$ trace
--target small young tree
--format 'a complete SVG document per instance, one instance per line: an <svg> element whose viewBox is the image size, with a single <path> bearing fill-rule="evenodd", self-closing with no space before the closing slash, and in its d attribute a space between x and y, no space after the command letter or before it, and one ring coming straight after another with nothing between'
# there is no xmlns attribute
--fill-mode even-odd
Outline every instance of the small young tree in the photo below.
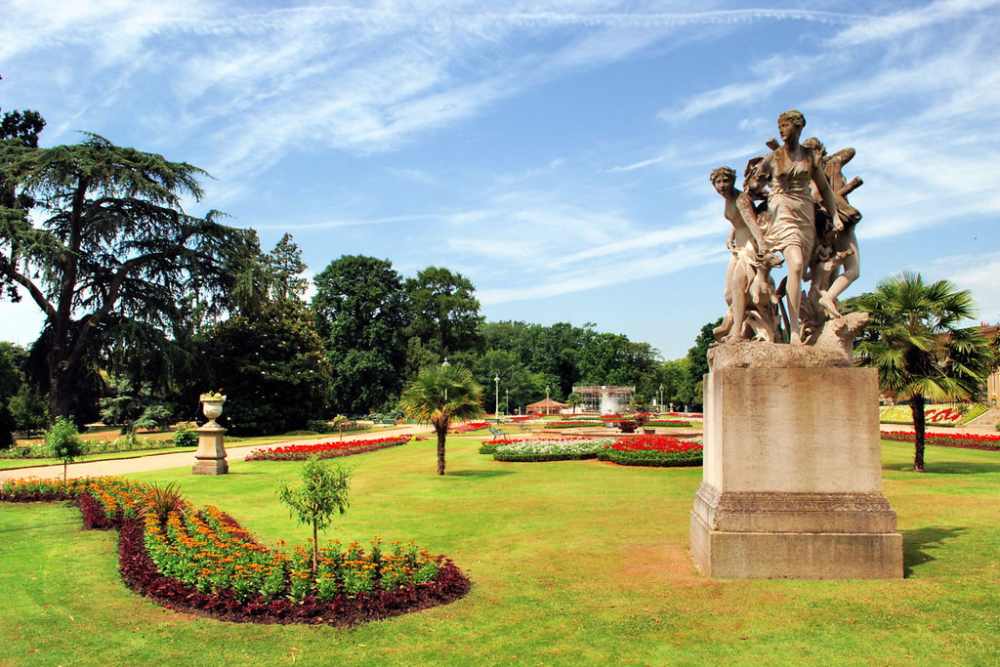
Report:
<svg viewBox="0 0 1000 667"><path fill-rule="evenodd" d="M567 402L572 408L573 413L575 416L575 411L577 407L581 405L583 402L582 396L576 392L571 392L567 398Z"/></svg>
<svg viewBox="0 0 1000 667"><path fill-rule="evenodd" d="M312 550L312 573L316 574L318 567L319 550L318 543L318 530L329 528L335 513L344 514L349 505L348 496L349 492L350 472L337 465L329 466L313 456L306 463L302 472L303 486L294 489L285 484L279 491L279 499L290 507L291 515L303 524L312 526L313 537Z"/></svg>
<svg viewBox="0 0 1000 667"><path fill-rule="evenodd" d="M67 479L68 464L84 453L84 447L75 425L71 419L64 417L58 417L46 435L46 444L52 456L61 459L64 464L64 484Z"/></svg>

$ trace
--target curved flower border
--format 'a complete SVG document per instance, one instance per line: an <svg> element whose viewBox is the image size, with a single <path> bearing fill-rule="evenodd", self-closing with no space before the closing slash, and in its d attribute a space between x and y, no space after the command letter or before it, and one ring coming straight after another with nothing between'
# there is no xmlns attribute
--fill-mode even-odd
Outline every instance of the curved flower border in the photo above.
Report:
<svg viewBox="0 0 1000 667"><path fill-rule="evenodd" d="M341 557L342 574L335 580L332 557L316 579L312 579L305 548L298 548L292 557L261 545L231 517L212 507L195 512L182 500L163 525L158 517L150 486L115 478L72 480L22 480L0 484L0 501L21 502L70 500L80 508L85 529L119 529L119 570L128 587L170 609L204 614L222 620L238 622L327 624L345 626L389 617L454 601L468 593L471 583L449 558L424 554L412 557L413 568L407 567L408 552L384 553L382 574L372 574L378 541L367 555L355 544L348 547L345 560ZM198 561L184 546L200 550L199 555L224 563L232 557L259 568L260 589L239 588L239 584L254 580L239 572L240 567L212 566L211 559ZM175 569L196 568L194 584L164 573L155 560L174 558ZM161 540L164 532L175 530L180 521L189 521L196 526L198 535L187 534L184 543ZM259 593L270 586L271 597ZM160 549L154 558L151 547Z"/></svg>

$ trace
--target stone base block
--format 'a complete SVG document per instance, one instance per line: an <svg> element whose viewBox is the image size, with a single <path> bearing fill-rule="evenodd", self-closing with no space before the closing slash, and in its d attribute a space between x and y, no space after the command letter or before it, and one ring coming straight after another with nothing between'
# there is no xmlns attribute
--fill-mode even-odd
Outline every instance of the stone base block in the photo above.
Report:
<svg viewBox="0 0 1000 667"><path fill-rule="evenodd" d="M895 529L895 514L880 493L857 494L755 493L719 493L704 483L696 497L691 519L690 542L694 563L704 575L719 578L881 579L903 577L902 537Z"/></svg>
<svg viewBox="0 0 1000 667"><path fill-rule="evenodd" d="M193 474L215 475L228 474L227 454L224 445L224 439L225 429L211 422L198 428L199 438L198 449L195 454L196 462L192 470Z"/></svg>
<svg viewBox="0 0 1000 667"><path fill-rule="evenodd" d="M206 459L197 461L192 470L193 474L212 475L216 475L227 474L229 470L227 459Z"/></svg>

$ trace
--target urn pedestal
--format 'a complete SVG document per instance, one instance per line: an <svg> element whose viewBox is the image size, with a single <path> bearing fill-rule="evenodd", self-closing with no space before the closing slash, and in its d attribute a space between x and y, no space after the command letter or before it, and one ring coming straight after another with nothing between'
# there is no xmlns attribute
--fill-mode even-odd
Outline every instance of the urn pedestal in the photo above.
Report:
<svg viewBox="0 0 1000 667"><path fill-rule="evenodd" d="M715 366L705 379L705 430L703 481L695 497L691 518L690 543L694 563L706 575L718 578L899 578L903 577L902 537L896 530L896 516L882 492L878 412L878 382L876 369L847 367L782 367L781 356L802 356L785 345L755 344L775 348L778 359L768 355L767 367Z"/></svg>
<svg viewBox="0 0 1000 667"><path fill-rule="evenodd" d="M228 474L227 454L224 445L224 435L226 430L214 420L222 414L223 396L222 400L203 400L203 411L209 421L197 429L199 436L198 448L195 454L196 462L192 470L193 474L215 475Z"/></svg>

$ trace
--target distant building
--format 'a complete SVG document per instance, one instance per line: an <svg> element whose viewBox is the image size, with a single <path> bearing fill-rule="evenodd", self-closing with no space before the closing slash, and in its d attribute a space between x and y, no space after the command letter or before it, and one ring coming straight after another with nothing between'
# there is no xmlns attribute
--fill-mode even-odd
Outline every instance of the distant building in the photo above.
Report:
<svg viewBox="0 0 1000 667"><path fill-rule="evenodd" d="M578 394L582 401L581 405L584 411L592 411L606 414L621 413L632 400L635 390L635 386L625 386L591 385L589 386L573 386L573 392Z"/></svg>
<svg viewBox="0 0 1000 667"><path fill-rule="evenodd" d="M528 414L542 414L546 415L555 414L559 414L562 409L567 407L569 405L546 398L544 400L529 404L525 407Z"/></svg>

